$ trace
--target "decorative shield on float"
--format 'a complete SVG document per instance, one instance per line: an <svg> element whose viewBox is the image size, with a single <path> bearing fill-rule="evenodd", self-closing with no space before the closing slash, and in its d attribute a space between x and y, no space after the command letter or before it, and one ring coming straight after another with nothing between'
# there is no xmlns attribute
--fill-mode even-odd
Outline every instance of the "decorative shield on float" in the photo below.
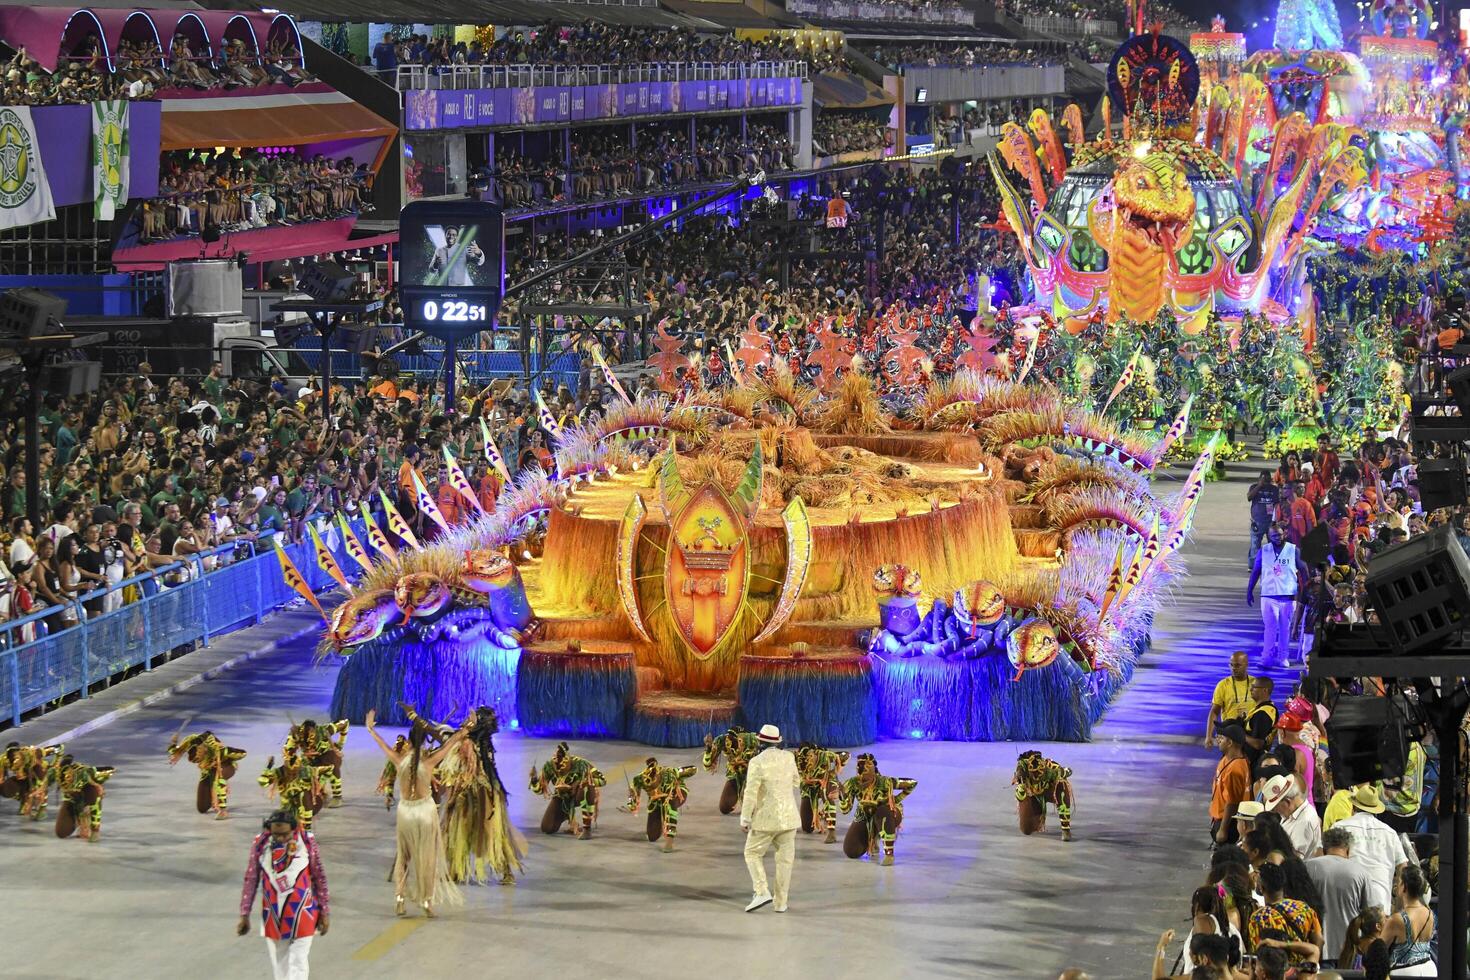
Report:
<svg viewBox="0 0 1470 980"><path fill-rule="evenodd" d="M684 486L673 451L666 455L660 473L661 500L670 529L665 568L665 596L670 615L682 639L697 658L708 657L727 636L744 611L749 585L748 516L759 503L762 457L759 441L733 501L717 484L707 483L691 490Z"/></svg>
<svg viewBox="0 0 1470 980"><path fill-rule="evenodd" d="M680 635L697 656L708 656L738 620L746 597L749 567L745 520L718 485L708 483L696 489L672 519L665 582L667 603Z"/></svg>

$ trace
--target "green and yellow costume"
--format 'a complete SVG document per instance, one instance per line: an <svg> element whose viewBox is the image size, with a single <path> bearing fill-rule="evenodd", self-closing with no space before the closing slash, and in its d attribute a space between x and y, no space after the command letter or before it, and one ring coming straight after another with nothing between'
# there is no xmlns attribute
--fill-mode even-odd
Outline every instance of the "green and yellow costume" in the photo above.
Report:
<svg viewBox="0 0 1470 980"><path fill-rule="evenodd" d="M330 766L313 766L306 763L297 755L288 755L283 765L276 767L274 757L269 758L267 765L258 778L258 784L266 789L268 796L278 797L281 807L292 812L297 818L300 829L310 831L314 814L325 794L324 786L327 776L332 770Z"/></svg>
<svg viewBox="0 0 1470 980"><path fill-rule="evenodd" d="M745 787L748 763L763 748L756 734L736 726L717 737L706 735L702 764L705 770L713 772L721 755L725 756L727 785L722 792L719 807L721 813L730 813L738 806Z"/></svg>
<svg viewBox="0 0 1470 980"><path fill-rule="evenodd" d="M857 757L858 774L842 783L839 790L839 807L844 814L857 807L856 818L844 844L844 852L851 858L859 858L865 852L875 858L880 841L883 849L882 865L893 865L897 832L903 817L903 800L918 786L917 779L885 776L879 772L875 757L867 752Z"/></svg>
<svg viewBox="0 0 1470 980"><path fill-rule="evenodd" d="M1044 827L1047 803L1056 804L1064 842L1072 840L1071 823L1073 800L1070 778L1072 770L1042 755L1037 750L1028 750L1018 757L1013 783L1020 812L1022 833L1029 834ZM1031 808L1032 821L1028 821L1027 806Z"/></svg>
<svg viewBox="0 0 1470 980"><path fill-rule="evenodd" d="M246 751L224 745L210 730L188 736L181 740L175 735L171 740L167 749L170 765L176 764L184 757L199 767L201 788L196 798L201 813L211 809L215 811L218 819L226 819L228 815L228 779L235 774L237 763L247 755Z"/></svg>
<svg viewBox="0 0 1470 980"><path fill-rule="evenodd" d="M3 779L0 779L4 794L18 799L20 803L20 814L38 820L44 818L48 806L50 785L58 776L58 766L65 747L60 744L48 746L23 746L12 742L5 750Z"/></svg>
<svg viewBox="0 0 1470 980"><path fill-rule="evenodd" d="M348 721L342 720L326 725L320 725L309 719L290 729L283 747L283 753L288 757L297 752L302 753L306 762L314 767L326 767L331 771L322 778L331 795L329 806L338 808L342 803L342 791L341 768L345 750L345 742L350 726Z"/></svg>
<svg viewBox="0 0 1470 980"><path fill-rule="evenodd" d="M801 782L803 829L808 832L825 830L825 843L835 843L841 771L850 759L849 752L829 750L809 743L802 743L795 753L797 767ZM810 824L807 823L806 808L810 808Z"/></svg>
<svg viewBox="0 0 1470 980"><path fill-rule="evenodd" d="M534 793L548 798L560 807L560 815L549 809L542 822L542 831L554 834L559 828L561 819L568 821L572 832L585 839L590 836L596 817L600 798L599 789L606 785L606 777L586 759L570 753L567 743L559 744L552 759L543 764L539 772L533 767L530 773L529 789Z"/></svg>
<svg viewBox="0 0 1470 980"><path fill-rule="evenodd" d="M93 843L99 839L102 819L102 800L105 793L103 786L115 771L114 767L104 766L90 766L67 762L59 767L57 779L63 805L71 810L79 836Z"/></svg>
<svg viewBox="0 0 1470 980"><path fill-rule="evenodd" d="M632 778L626 810L636 814L642 794L646 793L649 800L650 819L647 834L651 842L663 837L665 851L673 850L676 836L679 809L687 799L686 780L697 772L696 766L675 767L658 765L656 758L651 757L646 760L645 768Z"/></svg>

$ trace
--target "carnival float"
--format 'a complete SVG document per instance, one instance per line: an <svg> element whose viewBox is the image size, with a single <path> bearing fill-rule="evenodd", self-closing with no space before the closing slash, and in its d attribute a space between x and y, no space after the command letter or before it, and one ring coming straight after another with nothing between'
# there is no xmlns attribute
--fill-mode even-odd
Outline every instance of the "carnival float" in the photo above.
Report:
<svg viewBox="0 0 1470 980"><path fill-rule="evenodd" d="M788 740L852 747L881 737L956 740L1085 739L1147 645L1154 614L1183 570L1179 556L1209 460L1201 458L1178 494L1162 499L1151 489L1150 471L1187 426L1187 410L1164 432L1142 438L1020 371L983 371L984 351L961 351L956 372L924 385L913 362L891 371L913 394L898 403L879 394L888 376L866 374L861 359L824 357L814 385L798 382L754 332L732 364L745 366L740 385L708 389L679 384L677 350L664 351L665 394L628 399L593 425L561 431L544 411L541 424L555 434L554 472L525 472L508 482L495 509L456 526L444 523L426 489L416 502L438 537L420 543L390 501L382 500L388 530L369 522L369 547L346 542L365 572L332 615L320 648L323 658L341 659L331 716L359 720L372 708L386 721L402 718L400 701L429 716L452 719L475 705L493 706L505 726L539 736L624 738L659 746L692 746L735 725L778 724ZM884 324L903 337L903 317L891 310ZM450 480L474 499L457 465ZM488 438L491 463L504 465Z"/></svg>
<svg viewBox="0 0 1470 980"><path fill-rule="evenodd" d="M1212 315L1235 321L1246 314L1264 314L1279 326L1298 318L1310 336L1316 312L1309 261L1336 252L1398 250L1417 260L1452 235L1452 209L1457 187L1465 182L1460 162L1461 125L1448 86L1434 40L1426 40L1430 11L1376 0L1357 54L1344 49L1341 27L1330 2L1284 0L1277 15L1277 46L1246 56L1244 36L1226 31L1221 20L1186 44L1155 30L1125 40L1111 60L1099 134L1086 140L1080 108L1068 106L1057 125L1044 110L1033 112L1025 127L1008 123L990 160L1006 219L1017 235L1029 273L1030 301L1077 332L1091 319L1149 321L1166 311L1186 334L1199 334Z"/></svg>

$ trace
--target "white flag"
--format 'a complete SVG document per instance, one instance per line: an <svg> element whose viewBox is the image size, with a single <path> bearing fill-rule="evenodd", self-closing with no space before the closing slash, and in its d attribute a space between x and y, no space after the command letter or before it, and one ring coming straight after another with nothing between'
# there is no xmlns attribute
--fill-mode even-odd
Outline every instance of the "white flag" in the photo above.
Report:
<svg viewBox="0 0 1470 980"><path fill-rule="evenodd" d="M29 106L0 106L0 229L27 225L53 220L56 215L52 197L42 161Z"/></svg>
<svg viewBox="0 0 1470 980"><path fill-rule="evenodd" d="M129 166L129 103L122 100L93 102L92 167L95 218L99 220L112 220L120 207L128 202Z"/></svg>

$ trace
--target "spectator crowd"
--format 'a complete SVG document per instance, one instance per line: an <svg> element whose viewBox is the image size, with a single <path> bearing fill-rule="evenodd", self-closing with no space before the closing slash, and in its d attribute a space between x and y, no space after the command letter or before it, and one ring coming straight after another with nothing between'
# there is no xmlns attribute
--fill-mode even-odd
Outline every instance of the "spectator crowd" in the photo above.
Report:
<svg viewBox="0 0 1470 980"><path fill-rule="evenodd" d="M871 152L891 145L891 131L884 125L869 114L859 111L824 111L816 117L813 126L812 140L814 153L819 156L831 156L856 151Z"/></svg>
<svg viewBox="0 0 1470 980"><path fill-rule="evenodd" d="M365 165L360 166L349 156L336 161L320 155L308 158L293 151L281 153L234 149L221 152L182 150L163 153L158 197L145 201L140 210L140 236L145 242L198 234L212 224L227 232L318 221L372 209L363 199L370 189L372 170Z"/></svg>
<svg viewBox="0 0 1470 980"><path fill-rule="evenodd" d="M1066 44L1037 41L1011 44L997 43L942 42L918 43L889 43L875 45L865 51L876 61L891 67L923 67L966 68L996 66L1044 66L1064 63L1067 55Z"/></svg>
<svg viewBox="0 0 1470 980"><path fill-rule="evenodd" d="M733 33L702 33L683 27L645 27L588 21L571 24L546 23L531 29L504 33L489 43L418 34L388 34L371 49L371 65L387 81L401 64L441 69L462 65L481 66L548 65L562 67L607 65L616 66L710 63L725 64L770 61L802 61L812 73L842 66L841 46L817 46L774 33L764 39L738 38Z"/></svg>
<svg viewBox="0 0 1470 980"><path fill-rule="evenodd" d="M300 50L277 37L263 51L252 51L239 37L223 42L215 54L180 33L171 39L167 58L156 40L122 39L113 55L111 70L95 37L85 39L68 55L63 56L55 72L48 72L22 49L16 51L4 67L0 83L0 104L37 106L85 103L98 100L158 98L172 88L193 91L230 91L276 85L293 87L313 78L302 66Z"/></svg>
<svg viewBox="0 0 1470 980"><path fill-rule="evenodd" d="M511 208L572 201L603 200L659 190L726 180L763 171L770 174L795 168L794 150L783 128L749 121L743 134L734 127L721 124L705 128L691 147L687 127L654 125L641 128L634 146L626 128L609 128L576 135L571 142L569 166L554 160L538 160L508 147L498 152L494 166L481 174L491 188Z"/></svg>
<svg viewBox="0 0 1470 980"><path fill-rule="evenodd" d="M1152 975L1281 980L1336 969L1362 969L1368 978L1437 975L1437 934L1429 886L1437 874L1433 810L1438 753L1432 734L1411 733L1403 769L1384 779L1367 780L1335 767L1326 750L1326 720L1340 697L1385 696L1379 681L1305 682L1282 692L1268 673L1251 676L1246 652L1231 656L1231 673L1216 685L1208 711L1204 741L1220 753L1210 791L1209 814L1212 854L1207 871L1188 903L1189 932L1175 954L1173 929L1160 936Z"/></svg>
<svg viewBox="0 0 1470 980"><path fill-rule="evenodd" d="M1122 38L1130 33L1125 27L1133 7L1125 0L1041 0L1037 2L1014 0L998 0L996 7L998 12L1020 19L1028 15L1058 18L1075 21L1110 21L1117 25ZM1147 8L1146 15L1150 22L1161 21L1166 24L1170 33L1184 36L1202 29L1200 22L1180 8L1166 3L1152 3Z"/></svg>
<svg viewBox="0 0 1470 980"><path fill-rule="evenodd" d="M974 14L956 0L787 0L786 7L790 13L828 20L871 21L895 23L950 24L974 26Z"/></svg>

